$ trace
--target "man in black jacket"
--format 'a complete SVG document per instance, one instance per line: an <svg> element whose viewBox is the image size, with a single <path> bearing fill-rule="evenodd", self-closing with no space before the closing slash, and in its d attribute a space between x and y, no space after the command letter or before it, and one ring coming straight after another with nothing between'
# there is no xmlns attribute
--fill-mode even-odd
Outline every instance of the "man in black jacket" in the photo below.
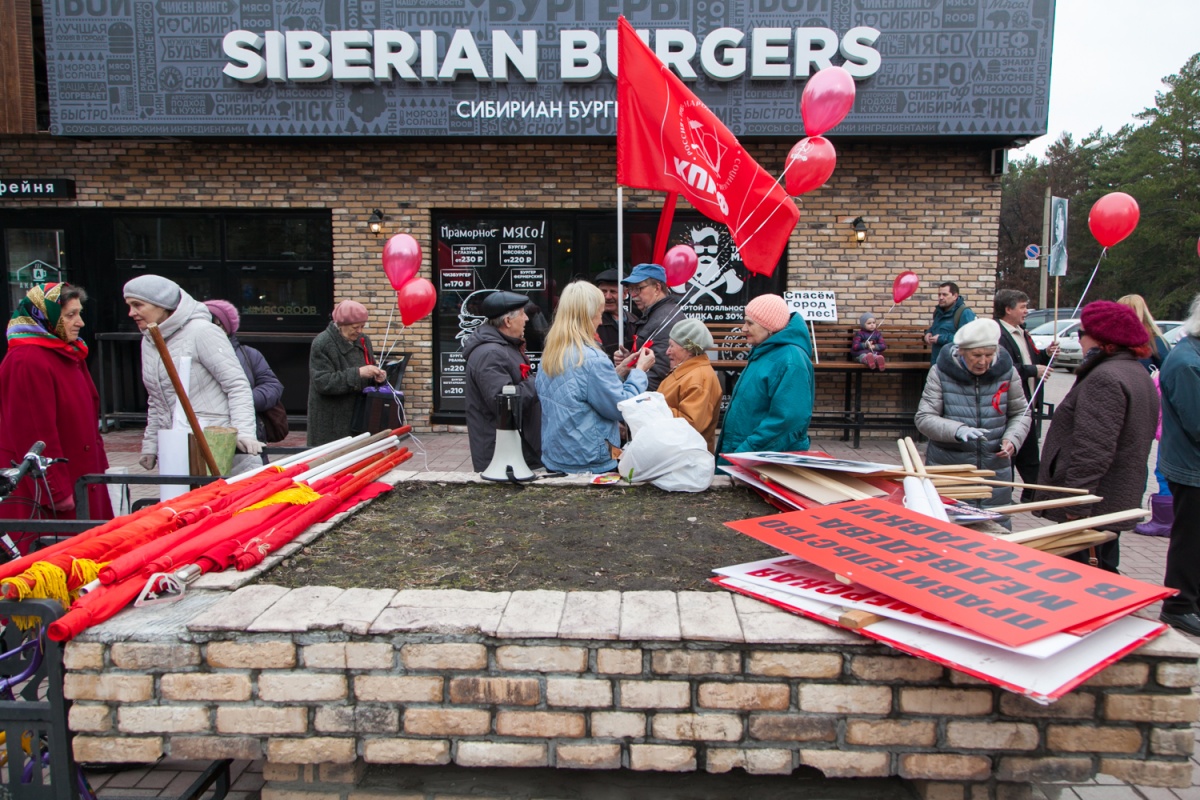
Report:
<svg viewBox="0 0 1200 800"><path fill-rule="evenodd" d="M640 315L633 323L634 343L627 341L625 349L616 351L614 361L618 364L628 358L633 351L649 344L656 357L655 364L648 373L648 391L655 391L671 369L666 352L669 342L669 333L675 323L686 318L674 297L670 296L665 269L661 265L645 263L637 265L622 282L627 288Z"/></svg>
<svg viewBox="0 0 1200 800"><path fill-rule="evenodd" d="M1042 396L1040 390L1034 398L1036 385L1049 369L1050 356L1058 349L1056 343L1050 345L1046 352L1039 351L1023 326L1024 320L1028 312L1029 298L1025 293L1014 289L1001 289L995 293L993 315L1001 327L1000 344L1009 354L1021 377L1023 391L1031 406L1040 408ZM1014 466L1022 481L1029 483L1036 482L1040 465L1039 430L1037 425L1032 425L1030 433L1014 458ZM1022 501L1027 502L1032 500L1032 490L1023 490Z"/></svg>
<svg viewBox="0 0 1200 800"><path fill-rule="evenodd" d="M534 381L530 376L530 365L522 351L524 331L528 318L524 309L529 300L525 295L504 291L495 291L481 302L480 313L487 318L487 324L480 325L466 342L463 349L466 359L466 416L473 467L477 472L485 470L493 458L499 413L496 399L505 385L514 385L521 400L521 434L524 458L528 467L540 467L540 406Z"/></svg>

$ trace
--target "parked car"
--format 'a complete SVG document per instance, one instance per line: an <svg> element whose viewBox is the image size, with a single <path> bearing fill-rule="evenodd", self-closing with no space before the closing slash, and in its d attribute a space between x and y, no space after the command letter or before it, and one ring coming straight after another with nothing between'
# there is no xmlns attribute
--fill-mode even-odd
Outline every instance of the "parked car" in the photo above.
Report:
<svg viewBox="0 0 1200 800"><path fill-rule="evenodd" d="M1052 341L1057 341L1059 348L1059 353L1055 360L1055 365L1071 371L1078 367L1083 357L1082 348L1077 335L1081 320L1059 318L1058 323L1057 335L1055 335L1055 322L1051 320L1030 331L1030 335L1039 350L1045 350Z"/></svg>
<svg viewBox="0 0 1200 800"><path fill-rule="evenodd" d="M1056 317L1054 308L1038 309L1029 311L1024 323L1027 330L1031 331L1047 322L1051 321ZM1075 310L1073 307L1063 308L1059 307L1057 316L1060 321L1071 318Z"/></svg>
<svg viewBox="0 0 1200 800"><path fill-rule="evenodd" d="M1183 324L1182 321L1155 321L1165 338L1167 333L1178 328Z"/></svg>
<svg viewBox="0 0 1200 800"><path fill-rule="evenodd" d="M1164 331L1164 338L1172 347L1176 346L1181 339L1186 335L1186 330L1181 323L1172 328L1168 331Z"/></svg>

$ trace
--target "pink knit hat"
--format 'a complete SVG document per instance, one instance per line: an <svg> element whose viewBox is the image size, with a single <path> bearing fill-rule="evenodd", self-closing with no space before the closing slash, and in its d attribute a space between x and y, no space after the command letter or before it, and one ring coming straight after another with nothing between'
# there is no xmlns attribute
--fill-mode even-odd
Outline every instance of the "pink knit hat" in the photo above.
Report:
<svg viewBox="0 0 1200 800"><path fill-rule="evenodd" d="M214 319L228 334L236 333L240 323L240 316L236 308L230 303L224 300L204 300L204 305L208 308Z"/></svg>
<svg viewBox="0 0 1200 800"><path fill-rule="evenodd" d="M368 313L365 307L361 304L352 300L345 300L338 304L334 309L332 313L332 318L335 323L352 325L366 322L368 318Z"/></svg>
<svg viewBox="0 0 1200 800"><path fill-rule="evenodd" d="M768 294L754 298L745 306L745 317L760 325L772 333L782 330L787 324L791 313L785 300L779 295Z"/></svg>

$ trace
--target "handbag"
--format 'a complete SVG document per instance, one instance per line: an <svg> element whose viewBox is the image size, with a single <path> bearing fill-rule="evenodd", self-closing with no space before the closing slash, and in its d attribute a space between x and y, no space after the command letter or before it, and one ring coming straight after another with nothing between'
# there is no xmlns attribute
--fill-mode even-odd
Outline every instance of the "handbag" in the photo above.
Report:
<svg viewBox="0 0 1200 800"><path fill-rule="evenodd" d="M367 387L357 397L351 420L350 435L358 435L364 432L374 434L384 430L390 430L399 426L400 414L397 400L389 387Z"/></svg>
<svg viewBox="0 0 1200 800"><path fill-rule="evenodd" d="M286 438L289 432L289 428L286 410L281 401L274 406L262 413L262 417L264 428L264 437L266 442L271 443L279 442Z"/></svg>

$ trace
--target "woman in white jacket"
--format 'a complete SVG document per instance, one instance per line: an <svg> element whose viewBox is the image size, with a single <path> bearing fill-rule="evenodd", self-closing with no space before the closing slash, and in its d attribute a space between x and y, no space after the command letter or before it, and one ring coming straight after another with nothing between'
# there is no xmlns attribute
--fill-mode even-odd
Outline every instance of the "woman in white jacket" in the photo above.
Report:
<svg viewBox="0 0 1200 800"><path fill-rule="evenodd" d="M202 427L227 426L237 428L237 453L230 472L234 474L262 463L256 457L264 447L257 439L251 388L229 341L221 329L214 324L209 310L169 279L154 275L143 275L126 283L123 292L129 316L143 333L141 348L143 381L148 395L147 421L139 463L148 471L157 464L158 430L172 428L176 394L160 355L147 331L150 323L156 323L174 362L186 357L192 358L188 388L188 398Z"/></svg>

